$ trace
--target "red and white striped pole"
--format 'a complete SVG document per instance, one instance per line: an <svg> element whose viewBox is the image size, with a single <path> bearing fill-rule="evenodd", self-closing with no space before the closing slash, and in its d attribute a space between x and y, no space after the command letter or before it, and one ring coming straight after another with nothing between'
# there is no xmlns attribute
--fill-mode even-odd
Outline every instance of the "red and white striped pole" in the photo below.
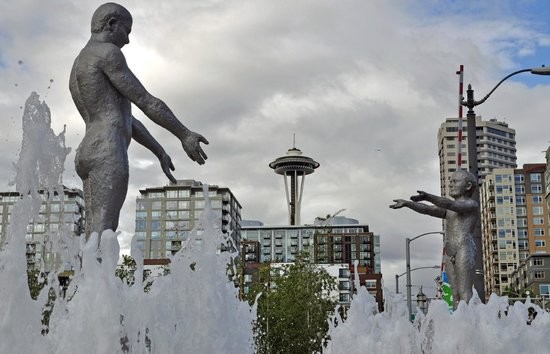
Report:
<svg viewBox="0 0 550 354"><path fill-rule="evenodd" d="M457 156L457 163L458 169L462 169L462 151L463 119L462 121L463 115L463 108L462 104L463 96L463 82L464 66L460 65L459 71L456 72L457 75L459 75L459 83L458 106L458 133Z"/></svg>

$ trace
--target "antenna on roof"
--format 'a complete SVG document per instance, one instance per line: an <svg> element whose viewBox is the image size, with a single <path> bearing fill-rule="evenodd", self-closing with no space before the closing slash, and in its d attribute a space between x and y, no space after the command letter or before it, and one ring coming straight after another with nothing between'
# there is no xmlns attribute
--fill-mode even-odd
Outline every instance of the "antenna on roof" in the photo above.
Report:
<svg viewBox="0 0 550 354"><path fill-rule="evenodd" d="M296 148L295 145L295 133L293 133L293 148L295 149Z"/></svg>

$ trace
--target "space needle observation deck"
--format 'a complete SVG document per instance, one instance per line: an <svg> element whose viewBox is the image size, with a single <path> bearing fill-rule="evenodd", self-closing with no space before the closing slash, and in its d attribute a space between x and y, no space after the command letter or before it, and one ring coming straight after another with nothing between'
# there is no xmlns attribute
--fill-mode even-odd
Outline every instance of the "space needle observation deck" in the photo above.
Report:
<svg viewBox="0 0 550 354"><path fill-rule="evenodd" d="M319 167L319 163L308 157L302 155L302 151L294 146L287 151L286 155L278 158L269 164L270 168L274 169L275 173L283 176L289 216L289 225L300 225L300 212L304 186L305 176L311 174Z"/></svg>

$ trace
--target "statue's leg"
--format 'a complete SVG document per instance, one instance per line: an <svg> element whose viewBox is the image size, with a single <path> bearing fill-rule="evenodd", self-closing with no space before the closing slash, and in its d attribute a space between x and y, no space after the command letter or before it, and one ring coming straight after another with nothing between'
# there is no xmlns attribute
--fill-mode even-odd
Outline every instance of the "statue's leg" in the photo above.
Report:
<svg viewBox="0 0 550 354"><path fill-rule="evenodd" d="M101 232L108 229L116 231L118 225L120 210L126 197L128 185L128 167L127 162L121 163L105 163L91 170L85 183L85 187L88 198L86 207L87 213L90 217L87 227L87 236L92 232ZM115 169L111 166L117 166Z"/></svg>
<svg viewBox="0 0 550 354"><path fill-rule="evenodd" d="M456 309L460 300L460 294L458 290L457 277L456 270L455 257L451 257L447 256L445 262L445 270L447 274L449 284L450 284L453 294L453 305L454 309Z"/></svg>
<svg viewBox="0 0 550 354"><path fill-rule="evenodd" d="M473 294L472 290L473 282L473 273L474 267L469 250L465 247L459 251L456 256L455 267L457 278L457 286L459 293L460 299L469 302Z"/></svg>

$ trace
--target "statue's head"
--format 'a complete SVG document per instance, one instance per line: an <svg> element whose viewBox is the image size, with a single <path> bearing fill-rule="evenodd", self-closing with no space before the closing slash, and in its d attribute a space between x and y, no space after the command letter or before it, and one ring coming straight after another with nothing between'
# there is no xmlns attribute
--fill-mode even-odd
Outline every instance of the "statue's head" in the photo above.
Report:
<svg viewBox="0 0 550 354"><path fill-rule="evenodd" d="M476 189L477 185L477 179L471 172L464 170L457 170L451 175L450 180L449 191L450 189L450 195L454 198L458 197L463 196L471 197Z"/></svg>
<svg viewBox="0 0 550 354"><path fill-rule="evenodd" d="M133 20L129 11L121 5L109 2L102 5L97 8L92 17L91 24L91 30L92 34L98 34L103 32L107 35L104 38L120 47L121 47L128 43L129 43L128 36L131 30Z"/></svg>

